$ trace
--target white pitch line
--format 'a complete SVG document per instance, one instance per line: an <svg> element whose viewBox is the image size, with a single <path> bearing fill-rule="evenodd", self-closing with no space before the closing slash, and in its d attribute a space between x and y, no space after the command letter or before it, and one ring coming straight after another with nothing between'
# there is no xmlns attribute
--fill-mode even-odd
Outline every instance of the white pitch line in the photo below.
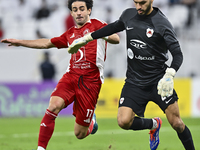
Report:
<svg viewBox="0 0 200 150"><path fill-rule="evenodd" d="M115 130L98 130L97 134L94 135L96 136L101 135L122 134L131 134L134 132L130 130L117 129ZM23 133L21 134L13 134L10 136L8 136L0 134L0 139L5 138L24 138L33 137L37 137L39 133ZM54 131L53 136L74 136L74 132L72 131L68 131L70 132L55 132ZM170 126L168 127L162 127L160 131L161 133L164 132L173 131L173 130ZM189 126L189 129L194 131L198 130L198 131L200 130L200 126ZM139 132L146 132L146 130L142 130Z"/></svg>

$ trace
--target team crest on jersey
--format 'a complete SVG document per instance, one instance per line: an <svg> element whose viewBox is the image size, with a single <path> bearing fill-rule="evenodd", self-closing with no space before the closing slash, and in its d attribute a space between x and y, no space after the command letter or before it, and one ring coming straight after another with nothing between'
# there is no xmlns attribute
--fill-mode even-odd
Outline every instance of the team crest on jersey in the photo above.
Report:
<svg viewBox="0 0 200 150"><path fill-rule="evenodd" d="M155 30L148 28L146 32L147 37L149 38L153 36L154 31Z"/></svg>

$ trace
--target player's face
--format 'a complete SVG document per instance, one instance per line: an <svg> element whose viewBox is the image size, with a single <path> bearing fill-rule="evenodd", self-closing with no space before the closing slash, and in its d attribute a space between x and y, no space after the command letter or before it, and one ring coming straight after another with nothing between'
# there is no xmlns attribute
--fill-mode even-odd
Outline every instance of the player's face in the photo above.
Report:
<svg viewBox="0 0 200 150"><path fill-rule="evenodd" d="M82 26L88 21L89 21L89 16L91 12L91 9L88 9L87 11L86 3L82 1L76 1L72 3L72 9L71 14L73 17L75 21L78 28Z"/></svg>
<svg viewBox="0 0 200 150"><path fill-rule="evenodd" d="M148 15L152 12L153 8L152 6L153 0L134 0L134 3L139 15Z"/></svg>

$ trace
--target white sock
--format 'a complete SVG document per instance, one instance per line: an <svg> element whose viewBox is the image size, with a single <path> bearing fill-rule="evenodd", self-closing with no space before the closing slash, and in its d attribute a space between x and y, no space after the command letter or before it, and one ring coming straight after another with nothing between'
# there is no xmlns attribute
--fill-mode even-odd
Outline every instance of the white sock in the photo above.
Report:
<svg viewBox="0 0 200 150"><path fill-rule="evenodd" d="M157 129L157 121L154 119L152 119L153 123L153 126L151 130L155 129L156 127Z"/></svg>
<svg viewBox="0 0 200 150"><path fill-rule="evenodd" d="M43 147L39 146L38 146L37 150L45 150Z"/></svg>

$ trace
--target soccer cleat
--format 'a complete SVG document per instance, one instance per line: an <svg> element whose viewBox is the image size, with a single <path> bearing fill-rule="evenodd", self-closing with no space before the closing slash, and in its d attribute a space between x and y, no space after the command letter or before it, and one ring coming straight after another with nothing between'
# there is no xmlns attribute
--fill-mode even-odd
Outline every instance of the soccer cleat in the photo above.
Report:
<svg viewBox="0 0 200 150"><path fill-rule="evenodd" d="M153 129L154 130L150 130L149 135L150 133L150 140L149 141L150 145L150 149L152 150L156 150L160 142L159 139L159 131L161 127L162 121L160 118L154 118L157 122L157 128Z"/></svg>
<svg viewBox="0 0 200 150"><path fill-rule="evenodd" d="M94 122L93 129L91 133L91 134L95 134L98 129L98 125L96 120L96 116L94 112L92 120Z"/></svg>

